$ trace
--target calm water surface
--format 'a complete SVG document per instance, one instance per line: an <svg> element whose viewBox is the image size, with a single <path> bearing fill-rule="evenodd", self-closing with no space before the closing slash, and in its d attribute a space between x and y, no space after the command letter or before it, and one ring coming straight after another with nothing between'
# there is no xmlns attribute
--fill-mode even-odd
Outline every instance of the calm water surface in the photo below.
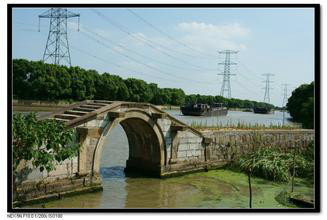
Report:
<svg viewBox="0 0 327 220"><path fill-rule="evenodd" d="M103 192L85 194L55 201L44 204L46 208L248 208L248 194L247 175L226 170L215 170L207 172L201 172L167 179L163 179L136 177L126 177L123 171L128 157L128 143L126 135L121 126L116 126L107 138L101 159L101 167L100 171L103 183ZM179 111L169 110L168 113L189 124L195 121L201 121L208 124L218 122L224 124L241 122L246 123L272 124L277 125L282 123L282 112L277 112L267 115L254 114L250 112L229 111L228 115L223 117L190 117L181 116ZM281 192L289 189L288 184L279 184L271 182L258 178L254 178L253 183L253 207L260 208L288 208L276 202L275 197ZM298 179L295 190L300 191L306 194L311 194L313 189L302 180ZM285 122L291 125L291 122L287 121ZM40 207L40 205L36 205L32 207Z"/></svg>
<svg viewBox="0 0 327 220"><path fill-rule="evenodd" d="M198 117L192 116L183 116L179 110L168 110L167 112L171 115L184 122L190 125L193 123L211 126L218 125L237 125L238 123L246 125L267 125L265 126L274 125L283 125L283 112L279 111L275 111L274 113L270 114L255 114L252 112L232 111L228 111L227 116L209 117L202 116ZM284 124L290 126L298 126L298 124L290 121L290 116L288 112L284 112L285 116Z"/></svg>

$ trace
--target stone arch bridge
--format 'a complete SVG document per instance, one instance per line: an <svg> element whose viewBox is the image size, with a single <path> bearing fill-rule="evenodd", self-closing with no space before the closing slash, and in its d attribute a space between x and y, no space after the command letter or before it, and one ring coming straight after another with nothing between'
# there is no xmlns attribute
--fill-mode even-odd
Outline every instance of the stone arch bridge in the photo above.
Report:
<svg viewBox="0 0 327 220"><path fill-rule="evenodd" d="M41 173L35 169L23 180L21 185L16 189L21 201L32 201L44 198L60 197L67 194L95 189L102 189L99 171L100 160L105 138L116 125L120 124L126 133L129 145L129 157L126 163L126 171L137 172L147 175L161 177L183 174L189 172L204 170L220 167L231 161L236 159L242 154L253 148L254 143L260 147L277 147L286 151L296 143L296 146L302 149L308 146L310 142L314 141L314 130L297 129L287 130L231 130L231 129L201 132L187 125L151 104L127 102L98 100L86 100L72 105L51 114L42 116L40 120L51 118L64 122L67 127L75 128L77 133L77 140L82 145L78 156L57 165L55 170L49 173L45 171Z"/></svg>
<svg viewBox="0 0 327 220"><path fill-rule="evenodd" d="M85 175L98 176L100 167L99 166L102 151L105 138L116 125L120 124L126 133L129 145L129 157L126 163L126 171L135 171L148 175L160 177L176 173L193 171L206 168L206 146L213 140L205 137L202 133L173 117L151 104L146 103L142 103L96 100L87 100L67 107L51 114L38 118L41 120L50 118L64 122L67 127L76 128L81 146L81 150L78 157L78 165L77 170L80 175Z"/></svg>

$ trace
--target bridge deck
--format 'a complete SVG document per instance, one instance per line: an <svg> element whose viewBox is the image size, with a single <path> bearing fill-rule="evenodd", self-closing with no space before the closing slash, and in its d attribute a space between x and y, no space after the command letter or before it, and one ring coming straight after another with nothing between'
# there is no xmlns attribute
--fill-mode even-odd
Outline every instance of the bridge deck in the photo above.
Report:
<svg viewBox="0 0 327 220"><path fill-rule="evenodd" d="M96 100L86 100L69 106L49 114L38 117L39 120L49 119L53 119L64 122L67 127L75 127L82 124L94 119L100 114L111 111L115 112L118 107L133 108L138 108L144 110L151 110L153 117L161 117L157 114L164 114L174 124L191 130L198 135L203 136L203 134L197 130L184 123L163 111L154 105L147 103L124 102L120 101Z"/></svg>

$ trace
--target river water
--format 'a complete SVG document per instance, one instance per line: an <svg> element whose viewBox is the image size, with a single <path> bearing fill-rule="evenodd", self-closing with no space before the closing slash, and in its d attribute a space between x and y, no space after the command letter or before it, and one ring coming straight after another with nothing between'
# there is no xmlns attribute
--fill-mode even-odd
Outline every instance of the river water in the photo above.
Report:
<svg viewBox="0 0 327 220"><path fill-rule="evenodd" d="M178 177L163 179L140 177L126 177L123 171L128 157L128 143L126 135L120 125L112 130L111 134L107 137L101 160L101 166L100 171L103 183L103 191L99 192L80 195L46 203L42 207L51 208L102 208L106 209L115 208L248 208L248 193L247 176L243 174L227 170L215 170L190 174ZM281 124L283 120L282 112L277 112L267 115L254 114L250 112L229 111L228 116L218 117L197 117L181 116L179 111L169 109L168 113L189 124L196 122L206 123L209 125L216 123L226 124L237 123L275 125ZM258 178L254 178L252 183L253 187L253 208L289 208L279 203L274 198L283 191L289 190L290 186L287 184L279 184ZM301 179L297 179L294 189L305 194L311 194L313 189L309 186ZM41 207L41 205L33 205L32 207ZM286 121L287 124L292 125L290 121Z"/></svg>
<svg viewBox="0 0 327 220"><path fill-rule="evenodd" d="M212 117L198 116L183 116L179 110L167 110L167 113L184 122L190 125L195 124L195 125L210 126L237 126L238 124L248 126L262 125L269 126L273 125L274 126L283 126L283 112L279 111L275 111L274 113L270 114L255 114L252 112L232 111L228 111L228 114L225 116L216 116ZM291 126L299 126L298 124L290 121L291 117L288 112L284 112L284 125Z"/></svg>

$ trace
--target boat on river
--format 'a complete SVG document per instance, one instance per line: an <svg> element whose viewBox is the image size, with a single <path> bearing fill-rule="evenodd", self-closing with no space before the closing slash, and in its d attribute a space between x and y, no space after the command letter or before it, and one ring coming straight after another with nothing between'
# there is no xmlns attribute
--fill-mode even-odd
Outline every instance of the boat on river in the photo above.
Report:
<svg viewBox="0 0 327 220"><path fill-rule="evenodd" d="M215 103L211 105L199 103L195 104L191 104L184 106L183 106L180 108L183 115L196 116L223 116L227 115L228 111L228 109L222 105L224 104L222 103Z"/></svg>

